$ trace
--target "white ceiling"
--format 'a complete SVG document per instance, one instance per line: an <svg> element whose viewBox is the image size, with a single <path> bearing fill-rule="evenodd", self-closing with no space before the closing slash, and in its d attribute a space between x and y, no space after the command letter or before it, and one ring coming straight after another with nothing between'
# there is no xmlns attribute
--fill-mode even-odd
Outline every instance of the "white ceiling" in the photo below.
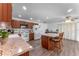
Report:
<svg viewBox="0 0 79 59"><path fill-rule="evenodd" d="M13 3L13 17L17 18L26 19L24 20L29 20L30 18L34 20L46 21L45 20L48 22L54 22L63 21L64 19L62 18L68 15L79 16L79 4L77 3ZM72 9L72 12L70 13L67 12L68 9ZM23 8L24 8L24 9L23 10ZM46 19L47 18L49 19Z"/></svg>

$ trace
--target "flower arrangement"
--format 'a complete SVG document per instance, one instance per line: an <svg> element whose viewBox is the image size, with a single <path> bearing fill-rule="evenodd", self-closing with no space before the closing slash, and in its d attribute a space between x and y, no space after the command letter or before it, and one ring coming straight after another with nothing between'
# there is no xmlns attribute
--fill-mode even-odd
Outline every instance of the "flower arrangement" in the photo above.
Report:
<svg viewBox="0 0 79 59"><path fill-rule="evenodd" d="M8 32L4 30L0 30L0 37L4 39L7 37L8 37L9 33Z"/></svg>
<svg viewBox="0 0 79 59"><path fill-rule="evenodd" d="M3 44L8 40L6 39L9 35L9 32L6 31L2 29L0 29L0 40L1 44Z"/></svg>

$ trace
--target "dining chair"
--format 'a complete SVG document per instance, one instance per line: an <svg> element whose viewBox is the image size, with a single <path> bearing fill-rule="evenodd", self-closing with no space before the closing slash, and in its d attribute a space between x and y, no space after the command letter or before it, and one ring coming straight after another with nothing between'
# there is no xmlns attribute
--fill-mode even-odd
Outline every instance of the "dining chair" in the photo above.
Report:
<svg viewBox="0 0 79 59"><path fill-rule="evenodd" d="M60 32L62 33L59 33L59 37L61 46L64 46L64 43L63 45L64 41L63 36L64 36L64 32Z"/></svg>
<svg viewBox="0 0 79 59"><path fill-rule="evenodd" d="M52 39L52 42L54 42L54 51L56 51L61 50L63 43L63 35L64 33L63 32L58 34L60 35Z"/></svg>

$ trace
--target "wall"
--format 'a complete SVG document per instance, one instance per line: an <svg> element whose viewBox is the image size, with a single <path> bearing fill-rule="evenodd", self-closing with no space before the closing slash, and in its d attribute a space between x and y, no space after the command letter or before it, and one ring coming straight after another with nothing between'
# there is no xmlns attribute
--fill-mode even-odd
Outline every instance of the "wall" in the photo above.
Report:
<svg viewBox="0 0 79 59"><path fill-rule="evenodd" d="M48 23L47 26L48 26L48 30L51 31L56 31L56 30L58 27L57 23Z"/></svg>

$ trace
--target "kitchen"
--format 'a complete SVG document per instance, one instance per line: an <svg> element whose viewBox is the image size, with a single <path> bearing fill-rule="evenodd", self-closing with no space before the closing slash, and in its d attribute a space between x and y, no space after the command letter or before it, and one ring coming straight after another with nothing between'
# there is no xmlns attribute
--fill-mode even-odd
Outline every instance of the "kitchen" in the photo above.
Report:
<svg viewBox="0 0 79 59"><path fill-rule="evenodd" d="M76 48L78 48L77 47L76 42L78 43L79 39L78 34L79 36L78 29L79 21L77 19L79 18L75 16L73 16L74 12L72 12L73 10L69 8L71 7L75 9L74 5L75 6L79 7L77 6L78 5L73 3L71 4L55 4L51 3L47 4L41 3L40 4L38 3L34 4L30 3L11 3L13 4L9 3L0 3L0 31L4 32L8 32L9 33L8 37L8 41L4 44L2 45L1 43L1 49L0 47L1 54L2 56L7 55L16 56L14 55L24 56L39 55L37 56L42 55L40 56L45 55L53 55L54 53L54 49L55 50L59 49L58 50L62 48L64 50L61 50L63 54L59 53L62 55L74 55L74 52L72 53L71 52L69 49L72 49L73 52L73 48L75 50L75 48L73 46L76 46ZM63 9L67 10L68 16L66 13L64 16L66 17L63 17L63 11L64 13ZM62 38L65 40L60 40L59 35L60 37L62 36L58 34L63 33L63 37ZM56 56L60 56L58 55L57 51L55 51L57 54ZM1 40L2 38L2 36L0 36ZM54 39L59 39L57 40L52 40ZM10 46L6 48L5 48L6 46ZM6 37L6 34L2 34L5 35ZM72 43L72 47L71 44L71 42ZM48 51L51 50L53 51ZM40 51L39 53L37 52ZM75 52L76 53L77 53L79 52ZM66 48L70 48L68 49ZM7 48L7 52L6 50ZM76 51L78 50L76 49ZM19 54L18 52L19 50ZM67 6L69 7L66 7ZM46 53L43 53L44 52Z"/></svg>

